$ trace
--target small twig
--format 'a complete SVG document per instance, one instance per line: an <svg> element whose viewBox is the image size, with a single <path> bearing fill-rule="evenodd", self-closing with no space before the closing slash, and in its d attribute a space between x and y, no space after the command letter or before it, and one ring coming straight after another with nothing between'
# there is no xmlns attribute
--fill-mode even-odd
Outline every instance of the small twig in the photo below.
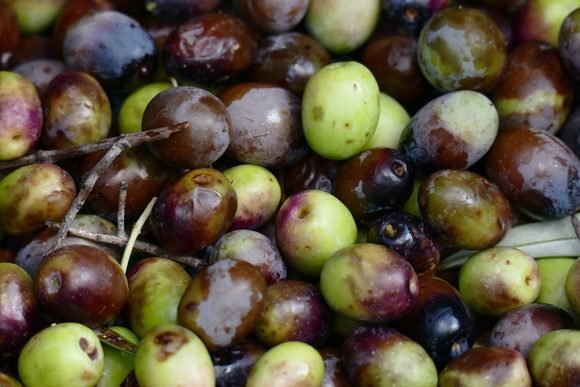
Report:
<svg viewBox="0 0 580 387"><path fill-rule="evenodd" d="M134 250L153 256L167 258L175 261L185 266L192 267L199 267L204 265L204 261L198 258L190 256L174 256L162 248L156 245L142 241L136 240L133 247ZM92 241L121 247L125 247L128 241L128 237L108 234L94 233L72 227L68 229L68 234ZM52 229L59 229L62 225L57 222L47 221L46 226Z"/></svg>
<svg viewBox="0 0 580 387"><path fill-rule="evenodd" d="M123 134L119 136L105 139L98 142L79 146L53 150L40 150L32 154L12 160L4 161L0 161L0 170L9 169L18 167L34 163L52 163L69 158L80 156L102 150L108 149L121 140L125 140L133 146L139 145L148 142L157 141L168 138L172 134L177 132L188 126L188 122L183 122L178 124L136 133Z"/></svg>
<svg viewBox="0 0 580 387"><path fill-rule="evenodd" d="M119 193L119 199L117 217L117 236L122 237L127 237L125 226L125 209L128 187L127 182L123 180L120 184Z"/></svg>
<svg viewBox="0 0 580 387"><path fill-rule="evenodd" d="M126 272L129 264L131 254L137 238L141 232L143 226L149 217L152 211L154 205L157 199L156 197L153 197L137 220L133 226L122 256L121 265L123 272Z"/></svg>
<svg viewBox="0 0 580 387"><path fill-rule="evenodd" d="M169 137L170 134L174 132L172 129L178 126L180 130L188 124L184 123L173 126L154 130L155 134L151 131L141 132L145 134L153 134L153 136L140 137L141 141L135 141L135 137L118 136L106 153L90 171L83 182L71 206L64 217L62 223L48 252L51 252L60 247L75 217L82 208L98 179L104 170L109 167L112 163L121 153L134 146L143 143L145 138L148 141L154 141ZM168 134L164 138L162 134Z"/></svg>

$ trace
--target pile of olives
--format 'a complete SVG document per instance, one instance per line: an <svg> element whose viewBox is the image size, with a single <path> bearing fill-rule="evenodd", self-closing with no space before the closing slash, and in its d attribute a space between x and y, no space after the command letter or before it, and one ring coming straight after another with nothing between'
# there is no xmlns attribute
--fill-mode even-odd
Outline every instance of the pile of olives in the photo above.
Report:
<svg viewBox="0 0 580 387"><path fill-rule="evenodd" d="M470 386L580 386L580 107L575 96L580 82L580 0L364 0L0 0L0 386L50 387L75 386L209 387Z"/></svg>

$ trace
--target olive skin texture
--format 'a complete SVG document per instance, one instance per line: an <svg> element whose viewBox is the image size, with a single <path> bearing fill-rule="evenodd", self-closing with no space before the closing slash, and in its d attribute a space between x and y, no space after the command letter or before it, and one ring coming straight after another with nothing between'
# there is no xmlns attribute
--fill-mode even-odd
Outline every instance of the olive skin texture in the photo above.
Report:
<svg viewBox="0 0 580 387"><path fill-rule="evenodd" d="M154 206L151 216L151 224L154 235L165 248L176 254L182 254L199 251L213 243L227 231L232 224L237 206L237 198L233 187L222 173L212 168L202 168L189 171L164 188Z"/></svg>
<svg viewBox="0 0 580 387"><path fill-rule="evenodd" d="M231 119L224 105L216 96L201 88L189 86L178 86L167 89L155 96L146 107L142 119L142 127L144 131L177 124L184 122L188 122L188 127L172 135L167 139L148 144L148 148L155 157L162 162L174 168L190 169L207 167L220 158L226 151L230 144Z"/></svg>
<svg viewBox="0 0 580 387"><path fill-rule="evenodd" d="M419 65L426 78L434 87L443 92L466 89L487 93L493 90L500 80L507 59L507 45L500 29L485 13L476 9L467 7L450 7L434 15L423 27L419 36L417 52Z"/></svg>
<svg viewBox="0 0 580 387"><path fill-rule="evenodd" d="M162 60L165 71L180 81L184 81L214 84L231 78L245 70L253 62L257 48L257 44L250 29L244 21L236 16L224 13L214 12L194 17L181 24L169 34L163 46L162 53Z"/></svg>
<svg viewBox="0 0 580 387"><path fill-rule="evenodd" d="M433 99L419 109L413 116L401 135L399 149L414 162L417 168L428 172L443 169L466 169L472 166L483 157L492 145L497 135L499 124L499 116L491 100L483 94L475 91L467 90L462 90L444 94Z"/></svg>
<svg viewBox="0 0 580 387"><path fill-rule="evenodd" d="M511 204L496 184L479 174L466 170L445 169L431 174L423 182L420 188L418 197L420 210L423 217L433 230L445 239L447 243L460 248L477 250L493 246L503 237L511 225Z"/></svg>
<svg viewBox="0 0 580 387"><path fill-rule="evenodd" d="M514 127L501 130L486 157L485 164L486 175L497 184L503 193L524 213L536 219L550 219L561 218L571 214L580 208L580 160L561 140L547 132L524 127Z"/></svg>
<svg viewBox="0 0 580 387"><path fill-rule="evenodd" d="M493 95L493 100L500 117L500 127L527 127L554 133L558 132L568 117L571 110L574 97L573 81L564 68L559 51L555 48L545 43L537 42L530 42L516 47L510 54L507 66L501 81Z"/></svg>
<svg viewBox="0 0 580 387"><path fill-rule="evenodd" d="M415 172L412 161L399 151L389 148L376 148L364 151L342 163L337 170L337 174L334 179L334 193L349 209L357 221L364 223L374 221L385 212L402 207L412 193Z"/></svg>
<svg viewBox="0 0 580 387"><path fill-rule="evenodd" d="M529 368L536 385L543 387L560 387L576 385L580 384L580 357L577 350L580 343L580 332L575 329L560 329L545 334L536 341L529 352L528 359Z"/></svg>

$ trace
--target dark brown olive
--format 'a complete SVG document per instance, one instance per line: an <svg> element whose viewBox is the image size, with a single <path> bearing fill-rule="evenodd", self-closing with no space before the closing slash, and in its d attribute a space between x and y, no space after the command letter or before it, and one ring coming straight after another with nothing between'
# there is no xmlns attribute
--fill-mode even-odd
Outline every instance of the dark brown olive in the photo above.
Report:
<svg viewBox="0 0 580 387"><path fill-rule="evenodd" d="M147 106L143 114L142 125L142 130L148 130L176 124L186 121L190 126L172 135L168 139L148 144L149 149L156 158L172 167L189 169L209 166L223 155L230 144L231 123L229 114L223 103L211 93L203 89L189 86L178 86L165 90L153 98Z"/></svg>
<svg viewBox="0 0 580 387"><path fill-rule="evenodd" d="M182 24L169 35L165 43L163 51L163 61L164 67L168 74L174 76L179 80L206 83L217 83L228 79L238 74L247 68L252 62L256 53L257 45L249 28L243 20L235 16L223 13L210 13L205 15L195 17Z"/></svg>
<svg viewBox="0 0 580 387"><path fill-rule="evenodd" d="M572 80L565 70L560 57L558 50L548 44L539 42L530 42L516 47L510 54L507 67L501 81L496 89L493 99L499 114L501 128L523 126L546 131L553 133L557 132L564 123L570 112L573 100L574 93Z"/></svg>
<svg viewBox="0 0 580 387"><path fill-rule="evenodd" d="M580 161L576 156L560 139L545 131L522 127L514 127L501 130L486 157L485 166L487 174L513 202L518 208L531 217L538 219L560 218L570 214L580 209Z"/></svg>
<svg viewBox="0 0 580 387"><path fill-rule="evenodd" d="M216 377L216 387L245 387L249 373L257 360L266 350L263 346L251 340L246 340L232 346L210 353Z"/></svg>
<svg viewBox="0 0 580 387"><path fill-rule="evenodd" d="M178 319L179 323L196 333L204 342L209 350L217 350L240 342L250 334L262 313L267 286L265 279L256 267L244 261L226 259L218 261L196 273L182 297L178 309Z"/></svg>
<svg viewBox="0 0 580 387"><path fill-rule="evenodd" d="M2 2L0 5L0 70L5 69L7 66L8 59L17 48L20 41L20 30L17 17L7 3Z"/></svg>
<svg viewBox="0 0 580 387"><path fill-rule="evenodd" d="M300 160L283 170L283 185L284 191L287 196L297 192L309 189L315 189L327 192L332 193L333 189L333 182L339 165L339 161L326 159L315 153L311 153Z"/></svg>
<svg viewBox="0 0 580 387"><path fill-rule="evenodd" d="M106 170L101 173L87 200L92 209L99 215L111 220L115 220L119 209L119 196L121 185L124 181L127 185L127 193L125 205L125 215L128 220L135 220L142 212L151 199L159 194L162 189L175 177L175 171L153 157L145 147L134 147L119 155ZM83 159L79 172L84 178L103 156L105 152L94 152Z"/></svg>
<svg viewBox="0 0 580 387"><path fill-rule="evenodd" d="M232 121L231 142L226 154L233 159L243 163L256 164L267 167L280 167L294 162L303 156L306 152L306 143L304 139L301 122L301 103L299 98L288 90L284 88L270 84L248 82L250 83L239 83L224 90L219 96L225 105Z"/></svg>
<svg viewBox="0 0 580 387"><path fill-rule="evenodd" d="M365 48L362 58L362 63L366 65L376 78L381 90L403 104L419 103L424 101L431 87L419 68L417 57L417 39L413 36L389 34L373 39Z"/></svg>
<svg viewBox="0 0 580 387"><path fill-rule="evenodd" d="M330 63L330 55L319 42L307 35L297 32L290 32L266 37L259 42L257 53L253 64L248 68L247 75L250 80L273 83L286 88L298 95L302 95L307 81L317 70Z"/></svg>

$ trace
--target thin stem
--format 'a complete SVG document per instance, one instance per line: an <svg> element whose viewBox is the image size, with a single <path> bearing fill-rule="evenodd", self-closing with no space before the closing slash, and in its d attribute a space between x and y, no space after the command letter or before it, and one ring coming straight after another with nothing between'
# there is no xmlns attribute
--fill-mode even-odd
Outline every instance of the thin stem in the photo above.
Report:
<svg viewBox="0 0 580 387"><path fill-rule="evenodd" d="M141 232L143 226L149 217L152 211L154 205L157 199L155 196L148 204L133 226L127 243L124 250L121 262L121 266L124 272L126 272L129 264L131 254L137 238Z"/></svg>
<svg viewBox="0 0 580 387"><path fill-rule="evenodd" d="M81 145L79 146L53 150L40 150L32 154L12 160L4 161L0 161L0 170L10 169L34 163L53 163L70 158L84 155L98 151L108 149L121 140L124 140L134 146L149 142L157 141L168 138L172 134L181 130L189 125L186 121L181 123L151 130L135 133L123 134L119 136L108 138L95 143Z"/></svg>
<svg viewBox="0 0 580 387"><path fill-rule="evenodd" d="M119 199L117 215L117 235L121 237L127 237L125 226L125 210L128 187L127 182L123 180L120 184L119 193Z"/></svg>

